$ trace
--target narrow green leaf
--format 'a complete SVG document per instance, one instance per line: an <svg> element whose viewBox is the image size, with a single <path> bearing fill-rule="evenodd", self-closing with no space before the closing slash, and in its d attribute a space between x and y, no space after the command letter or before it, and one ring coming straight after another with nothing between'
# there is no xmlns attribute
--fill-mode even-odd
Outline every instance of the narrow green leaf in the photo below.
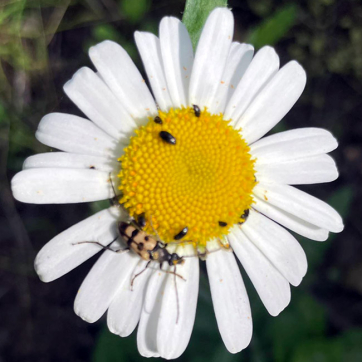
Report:
<svg viewBox="0 0 362 362"><path fill-rule="evenodd" d="M94 214L103 210L110 207L111 205L110 201L108 200L100 200L102 201L97 201L90 204L90 211L91 209L90 215Z"/></svg>
<svg viewBox="0 0 362 362"><path fill-rule="evenodd" d="M187 0L186 2L185 9L182 20L186 27L189 33L194 48L195 50L201 33L202 28L208 16L213 9L217 7L227 7L227 0Z"/></svg>
<svg viewBox="0 0 362 362"><path fill-rule="evenodd" d="M16 18L17 17L21 17L23 12L26 5L26 0L20 0L22 1L10 2L9 1L9 5L5 5L5 6L0 8L0 24L1 26L3 22L7 21L11 22L11 20Z"/></svg>
<svg viewBox="0 0 362 362"><path fill-rule="evenodd" d="M277 43L281 38L283 38L296 22L297 8L295 4L284 6L284 7L265 20L258 26L253 30L249 37L248 42L252 44L257 48L259 48L265 45L273 45Z"/></svg>

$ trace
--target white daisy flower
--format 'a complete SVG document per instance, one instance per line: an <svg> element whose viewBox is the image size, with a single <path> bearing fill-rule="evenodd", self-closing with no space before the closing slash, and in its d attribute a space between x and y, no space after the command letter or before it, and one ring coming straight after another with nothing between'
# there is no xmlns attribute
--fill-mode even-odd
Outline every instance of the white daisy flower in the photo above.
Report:
<svg viewBox="0 0 362 362"><path fill-rule="evenodd" d="M135 37L153 93L153 97L141 75L123 48L114 42L106 41L91 48L89 54L97 73L88 68L81 68L63 88L88 119L61 113L48 114L41 120L36 136L41 143L65 152L54 152L32 156L25 161L23 170L12 179L12 189L16 200L31 203L69 203L88 202L113 198L115 187L120 205L101 211L61 233L44 246L36 258L35 269L45 283L59 278L95 254L117 237L119 223L144 217L147 223L141 236L157 234L168 246L158 245L167 256L174 252L185 263L176 265L176 275L173 271L175 263L164 263L164 272L160 271L156 253L141 254L142 246L131 243L131 251L122 253L105 250L81 285L75 301L75 313L88 322L96 322L108 309L107 320L110 331L126 337L138 326L138 349L143 356L172 359L181 355L189 342L195 318L199 281L199 255L204 252L218 327L226 347L233 354L248 346L252 333L252 317L248 298L235 256L240 260L269 313L276 317L290 302L290 285L299 285L307 269L306 255L298 242L284 227L313 240L325 241L329 232L342 232L343 222L337 212L325 203L290 185L330 182L339 177L335 162L326 154L337 147L337 141L328 131L316 128L297 129L261 138L282 119L301 95L306 82L305 71L294 60L279 69L279 58L272 47L264 47L253 56L253 46L233 41L233 15L227 8L218 8L211 13L203 29L195 56L186 27L177 18L165 17L160 23L159 38L150 33L136 32ZM126 247L119 237L110 247L114 250ZM157 259L146 269L146 258Z"/></svg>

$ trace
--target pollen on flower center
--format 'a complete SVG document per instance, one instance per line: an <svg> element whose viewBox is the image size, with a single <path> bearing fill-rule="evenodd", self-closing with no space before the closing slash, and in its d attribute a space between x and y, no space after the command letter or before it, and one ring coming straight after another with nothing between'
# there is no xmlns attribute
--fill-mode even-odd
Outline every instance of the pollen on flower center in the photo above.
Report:
<svg viewBox="0 0 362 362"><path fill-rule="evenodd" d="M205 246L208 240L225 235L233 224L243 221L242 216L252 203L252 190L255 184L254 170L248 146L239 133L223 119L222 114L212 116L206 109L197 117L192 107L177 109L172 109L168 112L159 112L158 122L150 119L148 124L137 129L123 155L120 159L122 168L119 174L122 196L119 202L127 209L130 215L135 218L144 213L147 221L145 231L154 235L153 227L165 243L173 242L175 237L183 228L188 227L187 235L181 240L193 241L195 246ZM175 138L177 144L172 144L159 135L161 131L167 132Z"/></svg>

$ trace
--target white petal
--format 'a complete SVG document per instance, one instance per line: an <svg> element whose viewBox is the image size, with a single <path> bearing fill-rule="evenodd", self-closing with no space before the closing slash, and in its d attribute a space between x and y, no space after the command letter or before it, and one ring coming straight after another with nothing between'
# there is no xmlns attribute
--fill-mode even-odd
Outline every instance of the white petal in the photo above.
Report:
<svg viewBox="0 0 362 362"><path fill-rule="evenodd" d="M84 154L98 156L115 159L121 155L123 146L104 132L91 122L83 118L72 115L59 113L52 113L43 117L40 122L35 136L39 141L48 146L72 153Z"/></svg>
<svg viewBox="0 0 362 362"><path fill-rule="evenodd" d="M310 223L324 229L334 232L341 232L344 228L342 220L339 214L330 206L326 203L306 193L291 186L268 183L259 183L254 188L253 193L260 198L277 207Z"/></svg>
<svg viewBox="0 0 362 362"><path fill-rule="evenodd" d="M304 251L296 239L287 231L282 227L264 216L253 210L250 210L250 214L248 217L247 222L242 225L242 230L246 235L271 262L291 284L295 286L299 285L306 273L307 269L307 260Z"/></svg>
<svg viewBox="0 0 362 362"><path fill-rule="evenodd" d="M12 189L14 198L21 202L39 204L58 204L88 202L113 198L113 192L109 178L109 172L87 169L38 168L40 169L29 169L22 171L15 175L11 182Z"/></svg>
<svg viewBox="0 0 362 362"><path fill-rule="evenodd" d="M215 97L215 101L212 105L209 110L212 113L217 113L224 112L226 104L229 102L236 88L243 76L250 63L253 56L254 50L253 46L248 44L242 44L235 42L231 44L222 79Z"/></svg>
<svg viewBox="0 0 362 362"><path fill-rule="evenodd" d="M182 275L185 280L170 274L167 277L162 300L162 305L159 314L159 320L157 330L157 345L160 356L166 359L174 359L180 356L186 348L189 342L194 323L198 296L199 282L199 263L197 257L185 259L184 265L178 265L176 270L177 274ZM177 248L178 255L187 254L193 252L191 245L184 247L186 252L180 253L181 247ZM179 303L179 313L177 310L177 303ZM175 286L176 280L177 291Z"/></svg>
<svg viewBox="0 0 362 362"><path fill-rule="evenodd" d="M174 107L188 106L188 94L190 78L193 62L193 50L191 41L187 30L180 20L173 17L164 17L161 22L159 32L162 56L167 83L168 87Z"/></svg>
<svg viewBox="0 0 362 362"><path fill-rule="evenodd" d="M122 106L115 96L97 74L87 67L83 67L75 73L73 77L64 86L64 91L68 96L79 108L86 116L108 134L114 138L118 139L126 134L130 134L136 127L135 123L128 112Z"/></svg>
<svg viewBox="0 0 362 362"><path fill-rule="evenodd" d="M329 131L318 128L301 128L278 133L268 136L254 143L250 147L250 153L257 159L259 164L288 161L306 157L314 156L330 152L336 148L337 148L338 144L336 140Z"/></svg>
<svg viewBox="0 0 362 362"><path fill-rule="evenodd" d="M157 108L150 92L135 65L125 50L121 46L114 42L107 40L90 48L89 55L93 63L106 83L135 121L138 124L145 124L148 116L154 117L157 113Z"/></svg>
<svg viewBox="0 0 362 362"><path fill-rule="evenodd" d="M269 218L284 226L289 229L303 236L313 240L320 241L325 241L328 237L329 234L327 230L319 228L281 209L254 195L253 198L254 202L253 204L253 208L265 215Z"/></svg>
<svg viewBox="0 0 362 362"><path fill-rule="evenodd" d="M306 83L306 75L304 69L295 61L291 61L281 68L277 74L272 78L255 98L239 120L236 127L242 127L242 134L245 140L250 144L254 142L260 138L276 125L289 111L301 95Z"/></svg>
<svg viewBox="0 0 362 362"><path fill-rule="evenodd" d="M266 46L257 52L246 71L243 77L238 85L225 110L225 119L232 119L232 125L236 124L247 108L264 87L277 72L279 68L279 58L275 51L272 47Z"/></svg>
<svg viewBox="0 0 362 362"><path fill-rule="evenodd" d="M218 327L224 343L230 353L237 353L249 345L252 335L252 316L248 297L240 272L238 265L232 252L221 249L220 251L211 253L207 256L206 263L212 298Z"/></svg>
<svg viewBox="0 0 362 362"><path fill-rule="evenodd" d="M214 101L221 81L233 36L234 20L231 11L225 8L216 8L209 16L202 31L198 44L191 76L190 87L190 104L198 105L202 110L205 106L210 107Z"/></svg>
<svg viewBox="0 0 362 362"><path fill-rule="evenodd" d="M83 282L77 294L74 304L74 310L76 314L86 321L90 323L97 321L105 312L111 303L118 290L126 285L130 286L132 272L139 260L139 256L135 255L130 252L126 252L120 254L106 250L97 261Z"/></svg>
<svg viewBox="0 0 362 362"><path fill-rule="evenodd" d="M103 245L107 245L114 240L118 233L117 224L118 221L127 219L127 213L118 207L114 206L101 211L74 225L61 233L48 242L39 252L35 260L35 269L40 278L44 282L50 282L64 275L91 257L98 252L102 250L100 246L91 243L77 244L78 242L89 241L97 241Z"/></svg>
<svg viewBox="0 0 362 362"><path fill-rule="evenodd" d="M284 184L292 184L292 185L321 183L330 182L338 178L338 171L334 160L328 155L323 154L321 155L308 157L295 160L281 162L275 161L277 162L259 164L257 159L255 164L256 176L257 180L263 182L274 182Z"/></svg>
<svg viewBox="0 0 362 362"><path fill-rule="evenodd" d="M145 32L135 32L135 40L140 54L154 95L159 107L165 111L172 107L172 103L169 91L167 85L164 73L164 68L162 59L159 39L153 34Z"/></svg>
<svg viewBox="0 0 362 362"><path fill-rule="evenodd" d="M267 259L260 251L236 225L228 236L228 238L235 253L239 259L251 280L261 299L268 312L273 316L277 315L289 304L291 295L290 290L290 286L288 282L280 273Z"/></svg>
<svg viewBox="0 0 362 362"><path fill-rule="evenodd" d="M130 287L128 283L125 283L118 291L109 307L107 314L107 321L108 327L111 332L121 336L121 337L125 337L131 334L136 327L140 317L141 309L143 305L146 288L146 284L151 273L151 269L147 268L134 282L133 291ZM146 266L146 262L144 260L140 265L141 270Z"/></svg>
<svg viewBox="0 0 362 362"><path fill-rule="evenodd" d="M120 164L115 161L111 161L108 159L102 157L78 154L71 153L65 152L49 152L51 153L36 154L38 155L31 156L26 159L23 165L23 169L40 168L64 168L87 169L93 169L101 171L109 172L116 171L120 169Z"/></svg>
<svg viewBox="0 0 362 362"><path fill-rule="evenodd" d="M161 271L157 272L155 270L152 274L148 283L144 306L141 311L141 315L137 333L137 344L139 352L143 357L159 357L160 355L157 346L157 329L160 310L162 306L162 296L164 289L166 276L167 274Z"/></svg>

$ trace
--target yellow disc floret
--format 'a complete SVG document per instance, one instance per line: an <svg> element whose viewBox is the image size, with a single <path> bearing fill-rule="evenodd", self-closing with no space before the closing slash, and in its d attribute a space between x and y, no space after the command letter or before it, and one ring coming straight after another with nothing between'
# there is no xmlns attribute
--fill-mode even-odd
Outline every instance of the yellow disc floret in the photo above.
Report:
<svg viewBox="0 0 362 362"><path fill-rule="evenodd" d="M136 220L138 215L144 214L147 221L145 231L154 235L153 227L165 243L173 242L175 237L183 228L188 227L187 235L181 240L193 241L196 246L204 247L209 239L225 236L232 225L243 221L242 216L252 203L252 190L255 185L254 166L247 143L242 138L239 130L235 130L221 115L212 115L205 109L198 118L193 108L172 109L168 112L158 112L163 124L150 120L148 124L137 129L121 159L121 170L119 174L122 195L120 202ZM167 132L176 139L175 145L166 141L159 135L161 131Z"/></svg>

